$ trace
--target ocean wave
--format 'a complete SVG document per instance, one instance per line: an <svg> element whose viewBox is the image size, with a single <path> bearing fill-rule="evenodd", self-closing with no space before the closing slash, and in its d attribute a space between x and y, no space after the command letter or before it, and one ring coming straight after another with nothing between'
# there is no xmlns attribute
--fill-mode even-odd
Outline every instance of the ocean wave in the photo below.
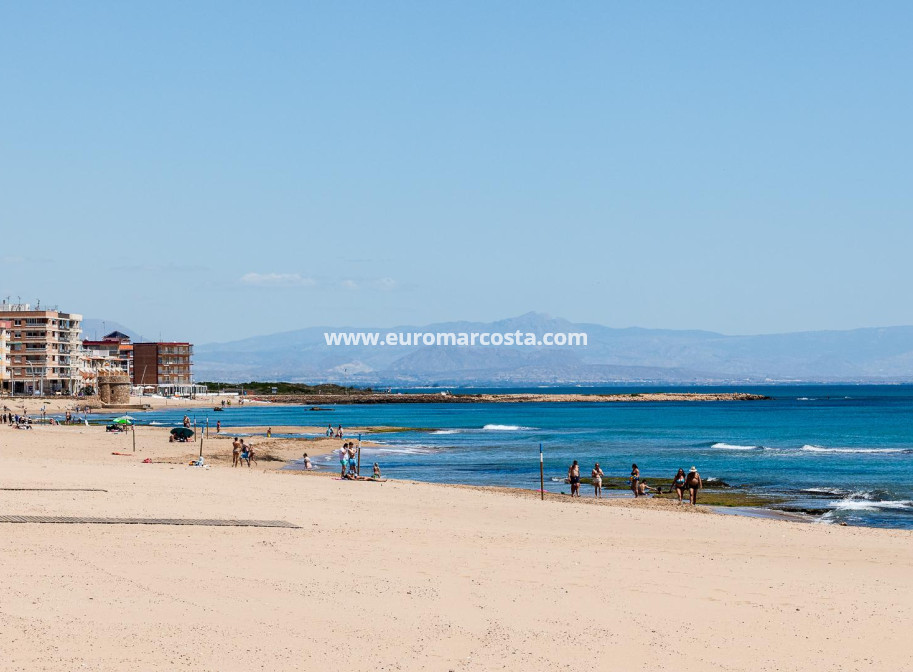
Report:
<svg viewBox="0 0 913 672"><path fill-rule="evenodd" d="M155 421L152 421L148 423L151 426L159 426L163 425L163 423Z"/></svg>
<svg viewBox="0 0 913 672"><path fill-rule="evenodd" d="M711 448L716 449L725 450L746 451L757 450L762 448L762 446L749 446L745 445L729 444L721 442L711 444Z"/></svg>
<svg viewBox="0 0 913 672"><path fill-rule="evenodd" d="M444 430L436 430L430 433L437 435L447 435L460 433L460 430L454 429L448 429Z"/></svg>
<svg viewBox="0 0 913 672"><path fill-rule="evenodd" d="M849 498L829 503L827 507L840 511L873 511L886 510L905 511L913 513L913 500L888 500L876 501L864 499Z"/></svg>
<svg viewBox="0 0 913 672"><path fill-rule="evenodd" d="M492 431L507 431L530 430L535 428L515 425L489 424L485 424L482 429Z"/></svg>
<svg viewBox="0 0 913 672"><path fill-rule="evenodd" d="M832 448L808 444L802 446L800 450L807 452L820 453L857 454L890 454L913 453L913 450L901 448Z"/></svg>

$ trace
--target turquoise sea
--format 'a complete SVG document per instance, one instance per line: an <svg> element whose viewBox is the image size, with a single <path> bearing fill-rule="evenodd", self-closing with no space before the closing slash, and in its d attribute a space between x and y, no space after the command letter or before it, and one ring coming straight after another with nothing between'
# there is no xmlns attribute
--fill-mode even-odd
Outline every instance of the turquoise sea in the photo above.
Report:
<svg viewBox="0 0 913 672"><path fill-rule="evenodd" d="M913 529L913 386L768 386L713 388L541 388L511 391L597 392L631 394L660 391L744 391L772 396L770 401L745 402L679 403L396 404L331 406L332 412L312 412L308 408L251 404L217 413L198 409L187 411L200 422L221 420L225 432L233 426L272 426L274 435L282 434L282 426L339 424L343 426L386 425L425 429L372 436L383 447L363 451L363 461L379 462L386 476L434 482L492 485L538 489L539 443L545 454L546 488L555 492L568 491L563 479L571 460L578 459L585 474L597 460L607 475L627 476L634 461L645 477L671 477L679 467L697 466L704 478L717 478L733 486L788 496L788 507L812 510L818 522ZM145 413L138 419L141 424L179 425L185 411L178 406L173 409ZM335 458L327 457L325 467L335 470Z"/></svg>

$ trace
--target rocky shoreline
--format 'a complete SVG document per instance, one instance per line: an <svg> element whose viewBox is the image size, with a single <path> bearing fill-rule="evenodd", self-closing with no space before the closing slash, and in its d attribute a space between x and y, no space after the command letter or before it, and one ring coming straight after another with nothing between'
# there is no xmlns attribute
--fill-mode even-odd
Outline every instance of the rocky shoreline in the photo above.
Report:
<svg viewBox="0 0 913 672"><path fill-rule="evenodd" d="M664 393L600 394L550 394L528 393L492 394L406 393L361 393L349 395L259 395L251 399L283 404L316 406L338 404L440 403L607 403L630 402L701 402L770 400L769 396L743 393ZM315 411L324 409L314 408Z"/></svg>

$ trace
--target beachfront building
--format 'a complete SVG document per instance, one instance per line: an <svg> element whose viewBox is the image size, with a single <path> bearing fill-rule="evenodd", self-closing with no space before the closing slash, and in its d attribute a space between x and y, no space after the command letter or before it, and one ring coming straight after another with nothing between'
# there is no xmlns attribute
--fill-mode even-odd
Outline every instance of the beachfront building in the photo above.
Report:
<svg viewBox="0 0 913 672"><path fill-rule="evenodd" d="M9 369L8 365L9 359L9 347L10 331L12 327L11 321L5 320L0 320L0 394L9 394Z"/></svg>
<svg viewBox="0 0 913 672"><path fill-rule="evenodd" d="M82 388L82 379L79 373L78 359L82 316L53 310L32 309L29 304L11 304L3 302L0 306L0 320L10 323L8 345L8 393L15 395L77 394Z"/></svg>
<svg viewBox="0 0 913 672"><path fill-rule="evenodd" d="M128 376L132 376L133 345L129 336L119 331L114 331L107 334L100 340L83 340L82 345L86 359L92 369L96 370L103 368L110 370L117 370Z"/></svg>
<svg viewBox="0 0 913 672"><path fill-rule="evenodd" d="M192 368L193 345L187 342L157 342L153 343L133 343L133 361L132 378L134 386L168 396L175 395L190 395L206 390L193 385Z"/></svg>

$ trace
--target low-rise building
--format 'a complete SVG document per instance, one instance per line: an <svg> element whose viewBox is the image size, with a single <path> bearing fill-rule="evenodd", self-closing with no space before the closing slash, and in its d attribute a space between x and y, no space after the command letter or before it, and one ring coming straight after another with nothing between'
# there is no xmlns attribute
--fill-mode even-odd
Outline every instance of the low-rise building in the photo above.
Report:
<svg viewBox="0 0 913 672"><path fill-rule="evenodd" d="M82 345L86 359L92 363L92 368L96 370L103 367L107 369L116 369L121 371L126 375L132 377L133 345L129 336L119 331L113 331L106 335L100 340L83 340Z"/></svg>

